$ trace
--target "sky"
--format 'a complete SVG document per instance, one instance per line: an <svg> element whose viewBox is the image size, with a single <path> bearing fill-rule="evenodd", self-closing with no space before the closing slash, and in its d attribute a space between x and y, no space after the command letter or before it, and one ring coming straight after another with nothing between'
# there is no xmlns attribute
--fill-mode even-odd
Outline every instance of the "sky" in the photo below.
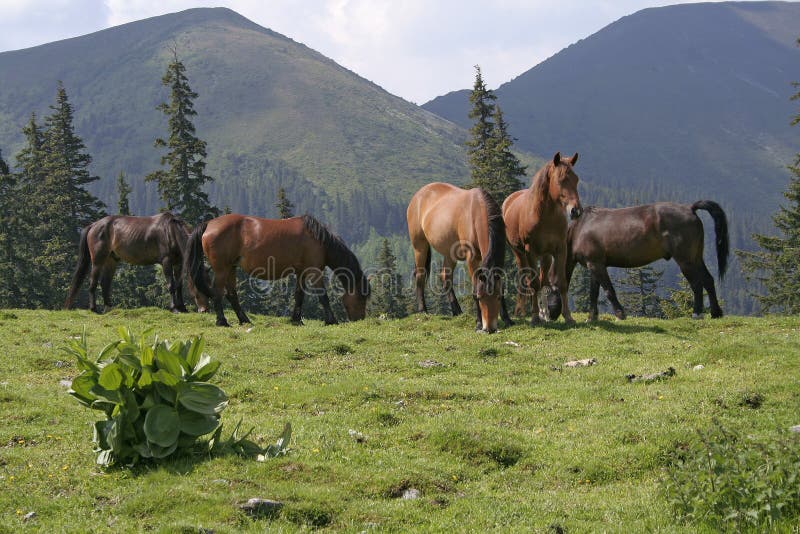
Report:
<svg viewBox="0 0 800 534"><path fill-rule="evenodd" d="M0 0L0 52L19 49L86 34L120 24L195 7L228 7L255 22L304 44L396 95L418 104L454 90L471 88L475 74L474 65L480 65L485 82L491 89L521 74L565 47L588 36L621 17L645 8L694 1L643 0L415 0L9 0Z"/></svg>

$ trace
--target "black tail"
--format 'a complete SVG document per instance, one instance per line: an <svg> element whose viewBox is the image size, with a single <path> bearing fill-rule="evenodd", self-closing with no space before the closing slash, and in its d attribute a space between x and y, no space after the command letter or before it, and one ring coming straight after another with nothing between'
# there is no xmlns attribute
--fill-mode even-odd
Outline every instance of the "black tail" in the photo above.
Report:
<svg viewBox="0 0 800 534"><path fill-rule="evenodd" d="M87 274L91 265L91 259L88 244L88 233L92 226L91 224L82 229L80 237L77 264L73 277L70 289L64 305L64 309L70 309L73 304L81 285Z"/></svg>
<svg viewBox="0 0 800 534"><path fill-rule="evenodd" d="M715 202L707 200L702 200L694 203L691 207L692 211L696 213L697 209L706 210L710 214L714 221L716 237L716 248L718 260L718 270L720 280L723 279L726 271L729 252L729 240L727 220L726 216L720 205Z"/></svg>
<svg viewBox="0 0 800 534"><path fill-rule="evenodd" d="M203 264L204 253L202 246L202 237L207 227L207 223L200 223L191 233L186 242L184 257L184 271L191 279L196 289L209 298L213 296L207 281Z"/></svg>

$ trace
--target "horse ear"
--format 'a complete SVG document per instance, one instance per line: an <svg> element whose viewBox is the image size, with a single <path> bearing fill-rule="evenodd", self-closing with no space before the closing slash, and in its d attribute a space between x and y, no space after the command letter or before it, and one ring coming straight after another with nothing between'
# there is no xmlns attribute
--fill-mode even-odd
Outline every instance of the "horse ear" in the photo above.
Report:
<svg viewBox="0 0 800 534"><path fill-rule="evenodd" d="M573 166L577 163L578 157L578 153L576 152L571 159L571 165Z"/></svg>
<svg viewBox="0 0 800 534"><path fill-rule="evenodd" d="M553 164L556 166L558 166L561 160L561 158L560 151L556 153L553 158Z"/></svg>

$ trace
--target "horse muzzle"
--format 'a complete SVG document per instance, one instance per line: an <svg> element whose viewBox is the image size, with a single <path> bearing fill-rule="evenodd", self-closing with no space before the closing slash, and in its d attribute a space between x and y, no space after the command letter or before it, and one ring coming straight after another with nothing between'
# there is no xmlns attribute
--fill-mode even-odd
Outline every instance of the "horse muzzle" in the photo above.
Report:
<svg viewBox="0 0 800 534"><path fill-rule="evenodd" d="M583 211L582 207L578 206L574 206L569 210L570 218L574 220L579 218L583 213Z"/></svg>

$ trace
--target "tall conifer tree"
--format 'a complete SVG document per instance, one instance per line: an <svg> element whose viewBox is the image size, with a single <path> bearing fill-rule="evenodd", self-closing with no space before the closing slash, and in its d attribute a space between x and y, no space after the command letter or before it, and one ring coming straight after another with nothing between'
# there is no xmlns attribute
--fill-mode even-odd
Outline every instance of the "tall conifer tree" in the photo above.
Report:
<svg viewBox="0 0 800 534"><path fill-rule="evenodd" d="M211 205L207 195L203 190L203 186L214 179L205 173L206 143L195 135L196 131L192 119L197 113L194 108L194 101L199 95L190 88L184 64L178 59L177 52L173 49L173 59L162 79L162 84L170 88L170 98L168 103L162 103L158 107L168 118L168 139L157 138L154 146L168 149L167 154L161 157L161 165L169 168L156 171L148 175L144 180L157 182L160 195L165 204L165 208L175 213L191 225L195 224L219 214L219 210Z"/></svg>
<svg viewBox="0 0 800 534"><path fill-rule="evenodd" d="M284 187L278 188L276 204L275 205L278 211L278 214L281 219L286 219L294 216L293 209L294 211L295 206L288 198Z"/></svg>

